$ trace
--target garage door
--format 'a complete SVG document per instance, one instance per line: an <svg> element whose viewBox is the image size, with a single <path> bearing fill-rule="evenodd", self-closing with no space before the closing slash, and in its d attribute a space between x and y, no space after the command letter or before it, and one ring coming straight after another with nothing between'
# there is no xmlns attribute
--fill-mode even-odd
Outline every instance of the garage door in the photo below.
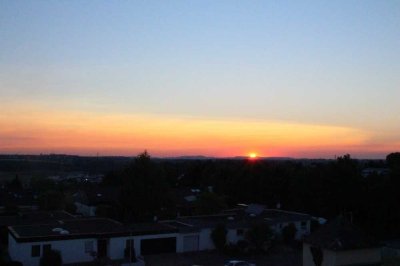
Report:
<svg viewBox="0 0 400 266"><path fill-rule="evenodd" d="M186 252L198 251L199 249L199 235L192 235L188 236L184 236L183 241L183 251Z"/></svg>
<svg viewBox="0 0 400 266"><path fill-rule="evenodd" d="M176 253L176 237L171 237L169 238L145 239L141 240L141 254L143 255L147 255L165 253Z"/></svg>

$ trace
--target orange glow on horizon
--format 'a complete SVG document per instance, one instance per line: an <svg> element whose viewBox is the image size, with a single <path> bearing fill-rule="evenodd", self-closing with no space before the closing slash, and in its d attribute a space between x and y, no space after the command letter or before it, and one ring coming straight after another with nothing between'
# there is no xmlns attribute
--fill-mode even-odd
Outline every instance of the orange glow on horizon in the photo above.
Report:
<svg viewBox="0 0 400 266"><path fill-rule="evenodd" d="M354 128L333 126L304 124L274 121L218 119L206 119L189 117L137 114L109 114L93 113L29 110L24 110L10 114L9 110L0 108L0 153L62 153L88 155L134 155L146 149L155 156L200 155L222 157L245 154L249 146L255 147L259 153L266 154L271 157L281 156L306 157L319 156L332 157L336 154L352 153L352 151L381 151L382 146L371 145L367 143L371 137L370 133ZM251 151L248 158L257 158L258 154ZM396 147L386 145L383 149L392 150Z"/></svg>
<svg viewBox="0 0 400 266"><path fill-rule="evenodd" d="M248 156L250 160L254 160L258 158L258 157L257 153L253 152L251 152L251 154L250 152Z"/></svg>

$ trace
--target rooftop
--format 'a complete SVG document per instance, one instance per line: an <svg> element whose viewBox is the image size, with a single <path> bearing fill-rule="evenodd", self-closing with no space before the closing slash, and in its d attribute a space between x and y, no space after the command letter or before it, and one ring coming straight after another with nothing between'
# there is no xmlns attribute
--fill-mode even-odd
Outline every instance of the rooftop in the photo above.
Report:
<svg viewBox="0 0 400 266"><path fill-rule="evenodd" d="M10 226L9 230L13 237L19 242L29 242L47 240L74 239L77 238L87 238L103 236L106 237L122 235L129 235L129 230L120 223L111 219L99 218L85 218L81 219L61 220L47 224L25 225Z"/></svg>
<svg viewBox="0 0 400 266"><path fill-rule="evenodd" d="M338 251L340 250L361 249L366 248L377 247L378 243L371 238L364 234L361 230L357 228L345 218L340 216L328 224L324 225L315 232L305 239L305 243L321 248Z"/></svg>
<svg viewBox="0 0 400 266"><path fill-rule="evenodd" d="M0 216L0 226L8 226L23 225L46 224L58 221L58 220L62 220L75 219L74 216L64 211L32 211L30 212L18 212L17 214L13 215Z"/></svg>
<svg viewBox="0 0 400 266"><path fill-rule="evenodd" d="M34 242L36 241L87 238L108 237L141 235L173 233L177 232L177 228L164 223L141 223L128 225L124 225L112 219L100 218L76 218L74 219L52 220L47 223L27 224L10 226L9 230L13 237L19 242Z"/></svg>

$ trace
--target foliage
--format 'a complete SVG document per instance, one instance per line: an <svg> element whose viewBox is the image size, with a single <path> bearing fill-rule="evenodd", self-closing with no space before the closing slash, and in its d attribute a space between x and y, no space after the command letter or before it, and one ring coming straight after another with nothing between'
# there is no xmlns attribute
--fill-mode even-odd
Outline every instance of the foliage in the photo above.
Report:
<svg viewBox="0 0 400 266"><path fill-rule="evenodd" d="M310 249L315 266L321 266L323 261L323 252L320 248L314 247L310 247Z"/></svg>
<svg viewBox="0 0 400 266"><path fill-rule="evenodd" d="M254 248L258 251L262 251L264 246L269 242L271 241L272 237L272 232L270 228L267 224L263 223L257 223L259 224L255 224L247 231L245 236L249 243L254 246Z"/></svg>
<svg viewBox="0 0 400 266"><path fill-rule="evenodd" d="M163 170L160 166L152 161L149 154L145 151L137 156L134 161L125 168L122 174L122 179L120 199L120 210L121 218L126 221L137 220L151 220L154 216L158 216L163 210L168 208L171 203L168 192L169 188L166 182Z"/></svg>
<svg viewBox="0 0 400 266"><path fill-rule="evenodd" d="M216 248L216 249L220 250L220 251L224 249L226 245L226 241L227 231L224 224L218 224L213 230L211 234L211 237Z"/></svg>
<svg viewBox="0 0 400 266"><path fill-rule="evenodd" d="M223 210L226 206L224 199L224 198L215 193L206 191L202 193L196 203L196 213L201 215L214 214L218 213Z"/></svg>
<svg viewBox="0 0 400 266"><path fill-rule="evenodd" d="M55 210L63 210L65 207L64 195L62 192L54 190L50 190L43 193L39 196L39 208L42 210L52 211Z"/></svg>
<svg viewBox="0 0 400 266"><path fill-rule="evenodd" d="M18 175L16 175L14 179L11 180L8 184L8 188L15 189L22 189L23 187L22 182L20 180Z"/></svg>
<svg viewBox="0 0 400 266"><path fill-rule="evenodd" d="M56 189L56 184L54 180L48 178L38 177L32 177L30 181L30 186L33 190L42 192Z"/></svg>
<svg viewBox="0 0 400 266"><path fill-rule="evenodd" d="M396 153L391 153L386 157L386 161L389 167L394 168L400 168L400 152L394 152Z"/></svg>
<svg viewBox="0 0 400 266"><path fill-rule="evenodd" d="M62 258L60 252L56 250L50 250L46 252L44 252L44 253L40 260L40 266L61 266L62 264Z"/></svg>
<svg viewBox="0 0 400 266"><path fill-rule="evenodd" d="M295 239L296 234L297 230L295 224L291 223L290 223L282 229L282 236L284 243L288 244L292 243Z"/></svg>

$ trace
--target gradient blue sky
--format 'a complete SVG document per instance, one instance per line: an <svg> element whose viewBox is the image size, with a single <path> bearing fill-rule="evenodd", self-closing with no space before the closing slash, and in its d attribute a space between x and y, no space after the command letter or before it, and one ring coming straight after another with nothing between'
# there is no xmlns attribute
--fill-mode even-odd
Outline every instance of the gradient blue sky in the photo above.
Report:
<svg viewBox="0 0 400 266"><path fill-rule="evenodd" d="M164 118L188 121L233 121L246 127L248 123L274 123L310 126L340 127L362 132L363 138L347 150L344 143L339 150L330 147L324 142L310 150L306 144L295 149L275 146L276 153L268 153L269 137L247 149L267 155L330 157L337 153L349 152L359 157L382 157L388 152L400 148L400 1L165 1L12 1L0 0L0 110L3 116L0 120L0 128L9 130L0 134L0 152L66 152L75 150L55 145L29 148L30 141L17 143L40 125L34 114L46 120L49 113L59 113L60 119L69 113L79 113L94 118L90 124L94 126L99 116L150 116L161 122ZM154 152L164 155L204 153L210 155L235 155L246 150L244 142L243 147L221 153L215 144L203 150L194 145L181 146L178 150L163 148ZM148 147L145 140L142 145L130 144L131 151ZM109 143L110 150L105 149L103 153L116 154L118 149ZM32 115L31 123L17 123L28 114ZM60 127L82 127L71 122ZM176 141L168 140L164 147L174 146ZM308 136L307 141L318 140L318 136ZM295 140L294 132L281 132L290 136ZM211 133L216 128L209 128L204 134ZM85 140L77 136L77 145ZM176 131L175 138L180 139L180 134ZM83 147L78 153L86 153ZM194 141L200 142L201 135Z"/></svg>

